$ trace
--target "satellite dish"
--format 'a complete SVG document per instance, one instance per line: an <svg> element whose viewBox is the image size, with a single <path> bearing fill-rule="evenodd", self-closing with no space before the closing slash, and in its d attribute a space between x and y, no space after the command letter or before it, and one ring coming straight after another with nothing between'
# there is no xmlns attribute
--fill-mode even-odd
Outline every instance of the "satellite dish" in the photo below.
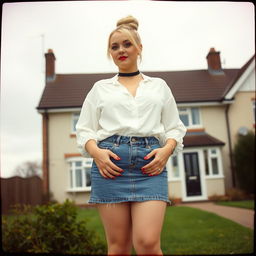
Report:
<svg viewBox="0 0 256 256"><path fill-rule="evenodd" d="M238 134L241 135L245 136L246 135L248 134L248 128L246 127L240 127L238 130Z"/></svg>

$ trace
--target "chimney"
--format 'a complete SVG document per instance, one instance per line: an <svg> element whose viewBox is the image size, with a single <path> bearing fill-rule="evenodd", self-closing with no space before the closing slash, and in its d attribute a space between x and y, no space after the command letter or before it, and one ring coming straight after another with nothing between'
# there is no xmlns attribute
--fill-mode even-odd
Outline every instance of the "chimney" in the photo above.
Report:
<svg viewBox="0 0 256 256"><path fill-rule="evenodd" d="M45 73L46 77L46 82L50 82L55 80L55 59L56 59L52 49L48 49L48 51L45 55L45 63L46 67L45 69L46 75Z"/></svg>
<svg viewBox="0 0 256 256"><path fill-rule="evenodd" d="M221 66L220 55L220 51L216 52L214 48L210 48L210 50L207 56L206 56L208 64L208 70L210 74L216 75L220 75L224 74L224 73Z"/></svg>

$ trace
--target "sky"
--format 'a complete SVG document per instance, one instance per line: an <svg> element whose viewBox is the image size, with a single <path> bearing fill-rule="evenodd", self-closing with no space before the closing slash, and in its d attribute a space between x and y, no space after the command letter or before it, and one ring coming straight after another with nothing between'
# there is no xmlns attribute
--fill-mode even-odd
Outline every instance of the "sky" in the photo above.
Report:
<svg viewBox="0 0 256 256"><path fill-rule="evenodd" d="M222 68L240 68L255 54L255 12L254 5L250 2L239 2L165 1L51 1L45 2L25 2L3 3L2 8L1 37L1 169L0 177L12 177L16 167L27 161L42 161L42 117L36 110L45 85L45 63L44 54L49 49L53 49L56 59L55 70L57 74L94 73L118 72L117 67L106 57L108 36L115 27L117 20L131 14L139 20L139 31L143 45L142 62L138 68L142 71L165 71L207 69L206 55L211 47L220 52Z"/></svg>

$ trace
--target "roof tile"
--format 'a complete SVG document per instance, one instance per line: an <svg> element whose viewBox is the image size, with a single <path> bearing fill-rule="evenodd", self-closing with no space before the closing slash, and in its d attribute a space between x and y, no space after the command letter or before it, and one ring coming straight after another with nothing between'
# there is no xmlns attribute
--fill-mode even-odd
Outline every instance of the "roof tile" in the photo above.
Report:
<svg viewBox="0 0 256 256"><path fill-rule="evenodd" d="M213 75L207 70L172 71L156 72L142 72L146 75L153 77L159 77L165 80L171 89L177 103L207 102L216 101L222 101L225 95L232 87L234 83L254 58L254 56L240 69L223 69L224 74ZM37 109L64 108L81 107L86 96L94 84L96 82L102 79L110 78L117 74L111 73L100 73L96 74L56 74L56 78L53 82L48 82L45 87Z"/></svg>
<svg viewBox="0 0 256 256"><path fill-rule="evenodd" d="M185 148L188 147L209 146L221 146L225 145L225 143L214 137L206 133L187 133L184 138L184 143L183 143Z"/></svg>

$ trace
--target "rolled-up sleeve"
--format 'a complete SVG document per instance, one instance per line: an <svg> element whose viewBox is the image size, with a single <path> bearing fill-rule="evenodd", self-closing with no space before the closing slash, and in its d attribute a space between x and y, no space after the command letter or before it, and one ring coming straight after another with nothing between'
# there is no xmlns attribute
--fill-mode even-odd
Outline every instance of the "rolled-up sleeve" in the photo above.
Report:
<svg viewBox="0 0 256 256"><path fill-rule="evenodd" d="M87 152L85 148L85 144L91 139L95 140L97 143L97 132L99 125L99 112L97 108L97 100L93 91L90 91L84 101L78 121L76 125L76 134L78 149L82 156L86 157L90 157L89 153Z"/></svg>
<svg viewBox="0 0 256 256"><path fill-rule="evenodd" d="M184 147L183 142L183 138L185 135L187 130L183 123L179 118L179 114L175 100L171 92L171 90L168 90L169 97L167 99L163 107L162 116L162 123L164 127L165 131L165 134L163 139L164 145L169 138L176 140L177 144L174 151L175 154L181 151L182 151L183 147Z"/></svg>

